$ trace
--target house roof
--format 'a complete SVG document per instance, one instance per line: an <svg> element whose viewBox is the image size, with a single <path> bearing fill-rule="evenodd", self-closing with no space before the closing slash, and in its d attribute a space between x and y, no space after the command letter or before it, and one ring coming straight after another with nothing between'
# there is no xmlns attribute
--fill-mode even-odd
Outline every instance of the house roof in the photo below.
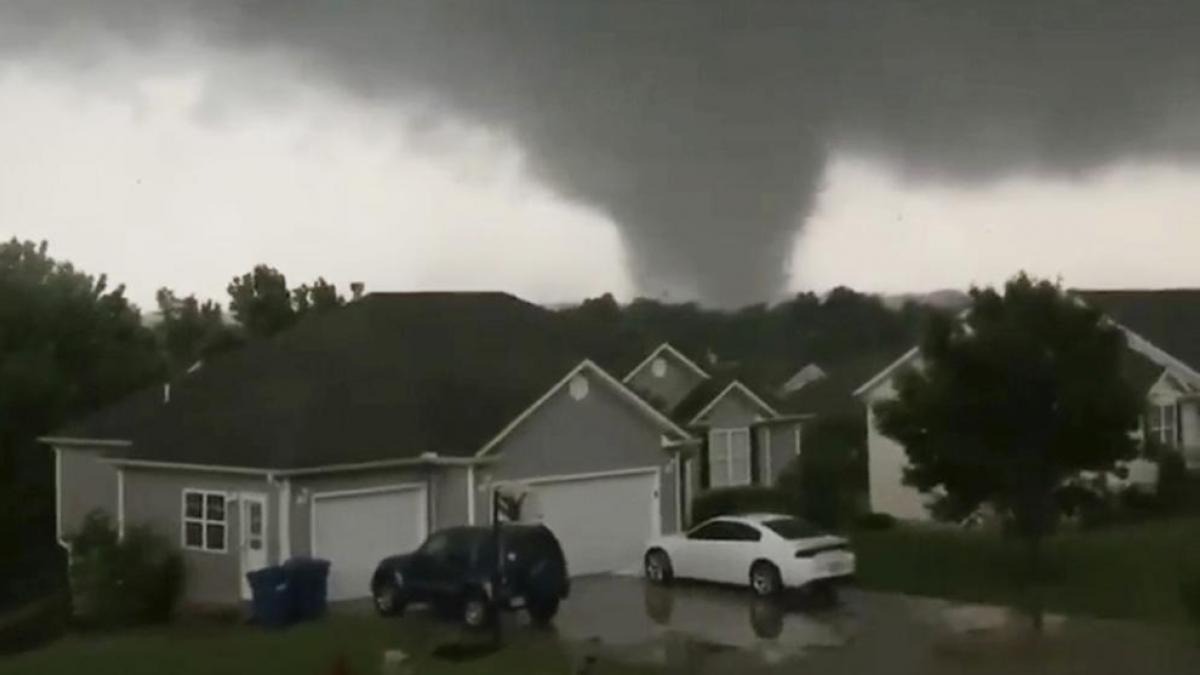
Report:
<svg viewBox="0 0 1200 675"><path fill-rule="evenodd" d="M1123 326L1139 335L1180 361L1194 371L1200 371L1200 289L1171 289L1162 290L1077 290L1073 292Z"/></svg>
<svg viewBox="0 0 1200 675"><path fill-rule="evenodd" d="M897 359L894 351L874 351L823 366L825 377L807 383L798 390L781 395L780 409L787 413L812 413L824 416L846 414L861 415L861 403L855 398L854 391L861 385Z"/></svg>
<svg viewBox="0 0 1200 675"><path fill-rule="evenodd" d="M1128 290L1106 291L1074 290L1070 292L1102 312L1126 331L1130 347L1122 364L1125 377L1139 393L1146 394L1168 366L1176 372L1200 371L1200 290L1177 289L1173 290ZM919 350L914 347L887 366L864 379L854 392L854 396L862 395L886 379L902 366L918 356Z"/></svg>
<svg viewBox="0 0 1200 675"><path fill-rule="evenodd" d="M742 388L750 400L770 414L776 414L778 401L775 397L764 394L748 385L736 370L719 368L709 378L701 382L671 409L670 415L677 423L687 426L691 425L694 419L713 405L732 388Z"/></svg>
<svg viewBox="0 0 1200 675"><path fill-rule="evenodd" d="M663 354L670 355L678 362L698 376L707 379L711 375L691 359L669 343L663 342L625 375L622 382L629 382L644 368L651 364L655 358Z"/></svg>
<svg viewBox="0 0 1200 675"><path fill-rule="evenodd" d="M164 403L161 385L142 391L53 435L60 437L131 440L133 446L115 455L130 459L285 469L408 458L431 452L444 456L471 456L586 357L571 346L551 312L502 293L375 293L337 310L309 317L290 330L214 358L173 384L169 403Z"/></svg>

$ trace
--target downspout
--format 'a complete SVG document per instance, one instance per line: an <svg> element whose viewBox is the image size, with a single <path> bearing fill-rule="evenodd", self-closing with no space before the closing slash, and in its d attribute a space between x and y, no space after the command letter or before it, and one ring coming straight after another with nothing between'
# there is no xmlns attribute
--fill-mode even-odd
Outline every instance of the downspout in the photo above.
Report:
<svg viewBox="0 0 1200 675"><path fill-rule="evenodd" d="M67 552L69 561L71 550L71 546L64 538L62 518L62 459L60 447L53 446L54 456L55 488L55 520L56 538L58 545Z"/></svg>
<svg viewBox="0 0 1200 675"><path fill-rule="evenodd" d="M118 540L124 540L126 528L125 525L125 474L123 468L118 468L116 476L117 478L117 492L116 496L117 502L116 508L117 512L117 530Z"/></svg>
<svg viewBox="0 0 1200 675"><path fill-rule="evenodd" d="M277 505L278 517L275 519L278 527L277 548L278 563L282 563L292 557L290 530L291 488L290 478L279 478L273 473L267 473L266 481L277 489Z"/></svg>

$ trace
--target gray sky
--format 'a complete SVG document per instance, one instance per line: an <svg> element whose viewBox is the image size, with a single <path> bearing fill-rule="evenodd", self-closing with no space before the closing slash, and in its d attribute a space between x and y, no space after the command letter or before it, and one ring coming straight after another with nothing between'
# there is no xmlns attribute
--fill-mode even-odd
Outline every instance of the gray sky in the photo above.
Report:
<svg viewBox="0 0 1200 675"><path fill-rule="evenodd" d="M0 0L0 234L51 241L53 253L128 284L133 297L146 305L158 285L222 299L228 278L261 261L278 266L294 284L322 274L340 284L361 279L372 289L503 288L535 300L557 302L608 291L730 304L775 299L786 291L837 286L895 292L999 281L1021 268L1083 287L1200 285L1192 251L1200 250L1200 3L1166 0L1136 2L700 2L234 2L230 0Z"/></svg>

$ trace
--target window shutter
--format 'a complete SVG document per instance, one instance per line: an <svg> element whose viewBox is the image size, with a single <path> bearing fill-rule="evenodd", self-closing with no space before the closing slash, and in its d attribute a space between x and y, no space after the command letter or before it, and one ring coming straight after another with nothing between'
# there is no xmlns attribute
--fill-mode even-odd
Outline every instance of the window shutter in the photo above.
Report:
<svg viewBox="0 0 1200 675"><path fill-rule="evenodd" d="M1175 447L1183 447L1182 405L1178 401L1174 406L1176 440Z"/></svg>
<svg viewBox="0 0 1200 675"><path fill-rule="evenodd" d="M758 485L765 482L760 479L759 436L755 427L749 427L748 432L749 439L750 469L750 485Z"/></svg>
<svg viewBox="0 0 1200 675"><path fill-rule="evenodd" d="M707 489L710 485L709 445L710 441L708 433L702 435L702 441L700 445L700 450L698 455L699 465L699 486L701 490Z"/></svg>

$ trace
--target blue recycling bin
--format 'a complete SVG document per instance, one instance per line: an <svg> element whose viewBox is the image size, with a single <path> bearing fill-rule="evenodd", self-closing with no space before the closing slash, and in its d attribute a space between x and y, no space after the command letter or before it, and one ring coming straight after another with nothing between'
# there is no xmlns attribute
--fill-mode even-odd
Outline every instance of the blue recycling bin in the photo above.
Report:
<svg viewBox="0 0 1200 675"><path fill-rule="evenodd" d="M298 557L290 559L284 563L283 569L290 585L292 615L294 619L304 621L318 618L326 612L328 574L331 562L322 559Z"/></svg>
<svg viewBox="0 0 1200 675"><path fill-rule="evenodd" d="M292 623L294 615L293 608L294 603L293 598L294 590L286 570L280 566L271 566L250 572L246 575L252 591L252 620L257 624L268 627L282 627Z"/></svg>

